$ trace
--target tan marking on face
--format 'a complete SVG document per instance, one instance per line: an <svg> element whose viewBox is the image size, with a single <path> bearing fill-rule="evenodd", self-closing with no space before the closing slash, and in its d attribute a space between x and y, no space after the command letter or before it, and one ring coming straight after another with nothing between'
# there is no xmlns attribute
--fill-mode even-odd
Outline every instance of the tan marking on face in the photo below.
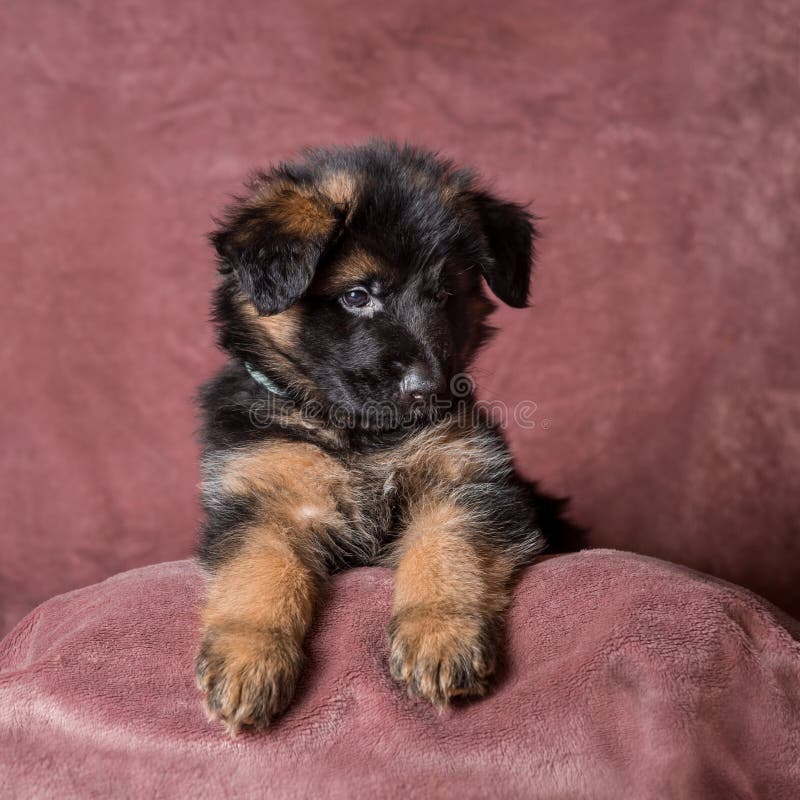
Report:
<svg viewBox="0 0 800 800"><path fill-rule="evenodd" d="M237 297L238 306L243 317L266 334L270 344L277 346L283 351L289 353L296 347L297 337L303 316L303 311L300 306L294 305L282 312L268 316L260 314L251 301L240 291Z"/></svg>
<svg viewBox="0 0 800 800"><path fill-rule="evenodd" d="M299 185L287 180L275 180L266 183L258 189L248 203L250 208L261 212L287 235L300 239L319 238L330 234L337 222L331 203L313 188ZM256 219L243 227L241 239L247 240L251 233L251 228L258 229L260 222Z"/></svg>
<svg viewBox="0 0 800 800"><path fill-rule="evenodd" d="M299 344L299 332L307 312L301 304L296 304L278 314L267 316L259 315L252 303L240 292L237 301L242 318L252 330L252 338L260 344L259 353L269 374L282 385L300 393L301 397L315 397L318 390L313 381L298 371L296 361ZM282 409L284 422L308 429L312 428L322 437L333 443L339 443L344 435L340 429L327 426L323 417L304 414L299 404Z"/></svg>
<svg viewBox="0 0 800 800"><path fill-rule="evenodd" d="M336 220L329 207L318 199L304 196L295 191L287 190L279 193L271 198L265 210L270 219L277 223L286 234L299 238L314 238L326 236L332 232Z"/></svg>
<svg viewBox="0 0 800 800"><path fill-rule="evenodd" d="M254 321L262 331L266 333L271 343L278 347L284 353L291 353L297 345L297 339L303 315L302 309L295 305L282 312L271 316L261 316L257 314Z"/></svg>
<svg viewBox="0 0 800 800"><path fill-rule="evenodd" d="M311 287L311 293L333 295L341 293L358 286L369 285L373 278L381 274L381 265L377 260L363 250L358 248L343 258L338 259L324 270L319 273Z"/></svg>

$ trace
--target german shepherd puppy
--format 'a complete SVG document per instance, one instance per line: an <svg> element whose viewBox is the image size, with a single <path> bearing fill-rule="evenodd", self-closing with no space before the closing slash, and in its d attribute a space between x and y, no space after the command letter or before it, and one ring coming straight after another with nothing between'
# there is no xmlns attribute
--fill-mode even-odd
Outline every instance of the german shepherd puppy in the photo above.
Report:
<svg viewBox="0 0 800 800"><path fill-rule="evenodd" d="M366 146L306 152L304 159L257 174L211 236L221 273L214 304L220 346L231 359L201 391L205 520L198 556L211 577L195 671L209 713L235 734L242 726L265 727L290 704L301 671L304 639L329 575L348 567L380 564L397 570L393 612L388 626L391 674L415 693L442 707L456 697L484 695L498 660L504 616L514 575L556 537L574 542L579 530L561 518L562 501L547 497L517 475L502 434L475 402L464 374L490 330L485 321L494 307L482 285L510 307L526 306L535 234L531 216L522 206L497 199L478 185L474 175L427 151L374 141Z"/></svg>

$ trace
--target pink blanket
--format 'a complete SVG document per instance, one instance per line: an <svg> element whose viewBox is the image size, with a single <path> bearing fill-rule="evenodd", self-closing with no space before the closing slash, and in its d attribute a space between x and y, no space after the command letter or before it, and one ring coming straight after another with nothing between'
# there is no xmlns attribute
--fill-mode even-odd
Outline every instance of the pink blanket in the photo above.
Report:
<svg viewBox="0 0 800 800"><path fill-rule="evenodd" d="M194 563L181 561L135 570L47 602L28 616L0 646L0 792L15 797L359 797L690 798L800 798L800 650L797 623L749 592L667 563L611 551L591 551L548 560L528 570L518 586L510 619L508 668L499 688L484 701L440 714L423 702L409 699L388 675L386 633L392 578L384 569L361 569L338 577L310 641L307 675L296 704L279 724L262 735L246 734L234 741L204 718L191 670L203 580Z"/></svg>

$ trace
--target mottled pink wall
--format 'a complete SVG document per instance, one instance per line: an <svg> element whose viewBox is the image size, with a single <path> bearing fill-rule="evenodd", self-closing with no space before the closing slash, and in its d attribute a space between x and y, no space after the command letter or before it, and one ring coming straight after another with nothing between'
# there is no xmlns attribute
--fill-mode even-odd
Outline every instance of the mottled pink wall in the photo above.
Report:
<svg viewBox="0 0 800 800"><path fill-rule="evenodd" d="M218 363L206 312L214 266L203 238L213 214L252 166L291 156L302 145L357 141L376 134L427 144L476 165L512 198L532 202L545 232L532 310L499 313L500 334L476 374L484 397L536 401L539 427L509 432L522 465L552 490L573 494L578 520L593 527L593 542L667 557L739 582L800 614L800 355L800 180L798 3L788 0L694 2L364 2L16 2L4 6L0 79L4 110L0 194L3 278L0 482L0 627L7 627L41 599L133 566L189 554L198 517L192 391Z"/></svg>

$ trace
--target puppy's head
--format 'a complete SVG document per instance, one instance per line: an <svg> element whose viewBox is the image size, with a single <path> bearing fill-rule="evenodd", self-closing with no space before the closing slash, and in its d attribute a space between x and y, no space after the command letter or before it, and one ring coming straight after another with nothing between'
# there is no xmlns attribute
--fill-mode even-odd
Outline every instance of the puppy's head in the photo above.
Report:
<svg viewBox="0 0 800 800"><path fill-rule="evenodd" d="M473 175L427 152L382 142L354 148L308 152L302 162L282 165L254 178L248 196L234 203L212 237L222 278L215 303L222 344L236 357L252 363L278 383L302 397L358 415L377 404L390 404L401 410L427 408L430 397L448 398L451 377L465 370L489 331L485 321L493 306L484 292L484 279L495 296L512 307L526 305L535 237L530 215L518 205L500 200L476 186Z"/></svg>

